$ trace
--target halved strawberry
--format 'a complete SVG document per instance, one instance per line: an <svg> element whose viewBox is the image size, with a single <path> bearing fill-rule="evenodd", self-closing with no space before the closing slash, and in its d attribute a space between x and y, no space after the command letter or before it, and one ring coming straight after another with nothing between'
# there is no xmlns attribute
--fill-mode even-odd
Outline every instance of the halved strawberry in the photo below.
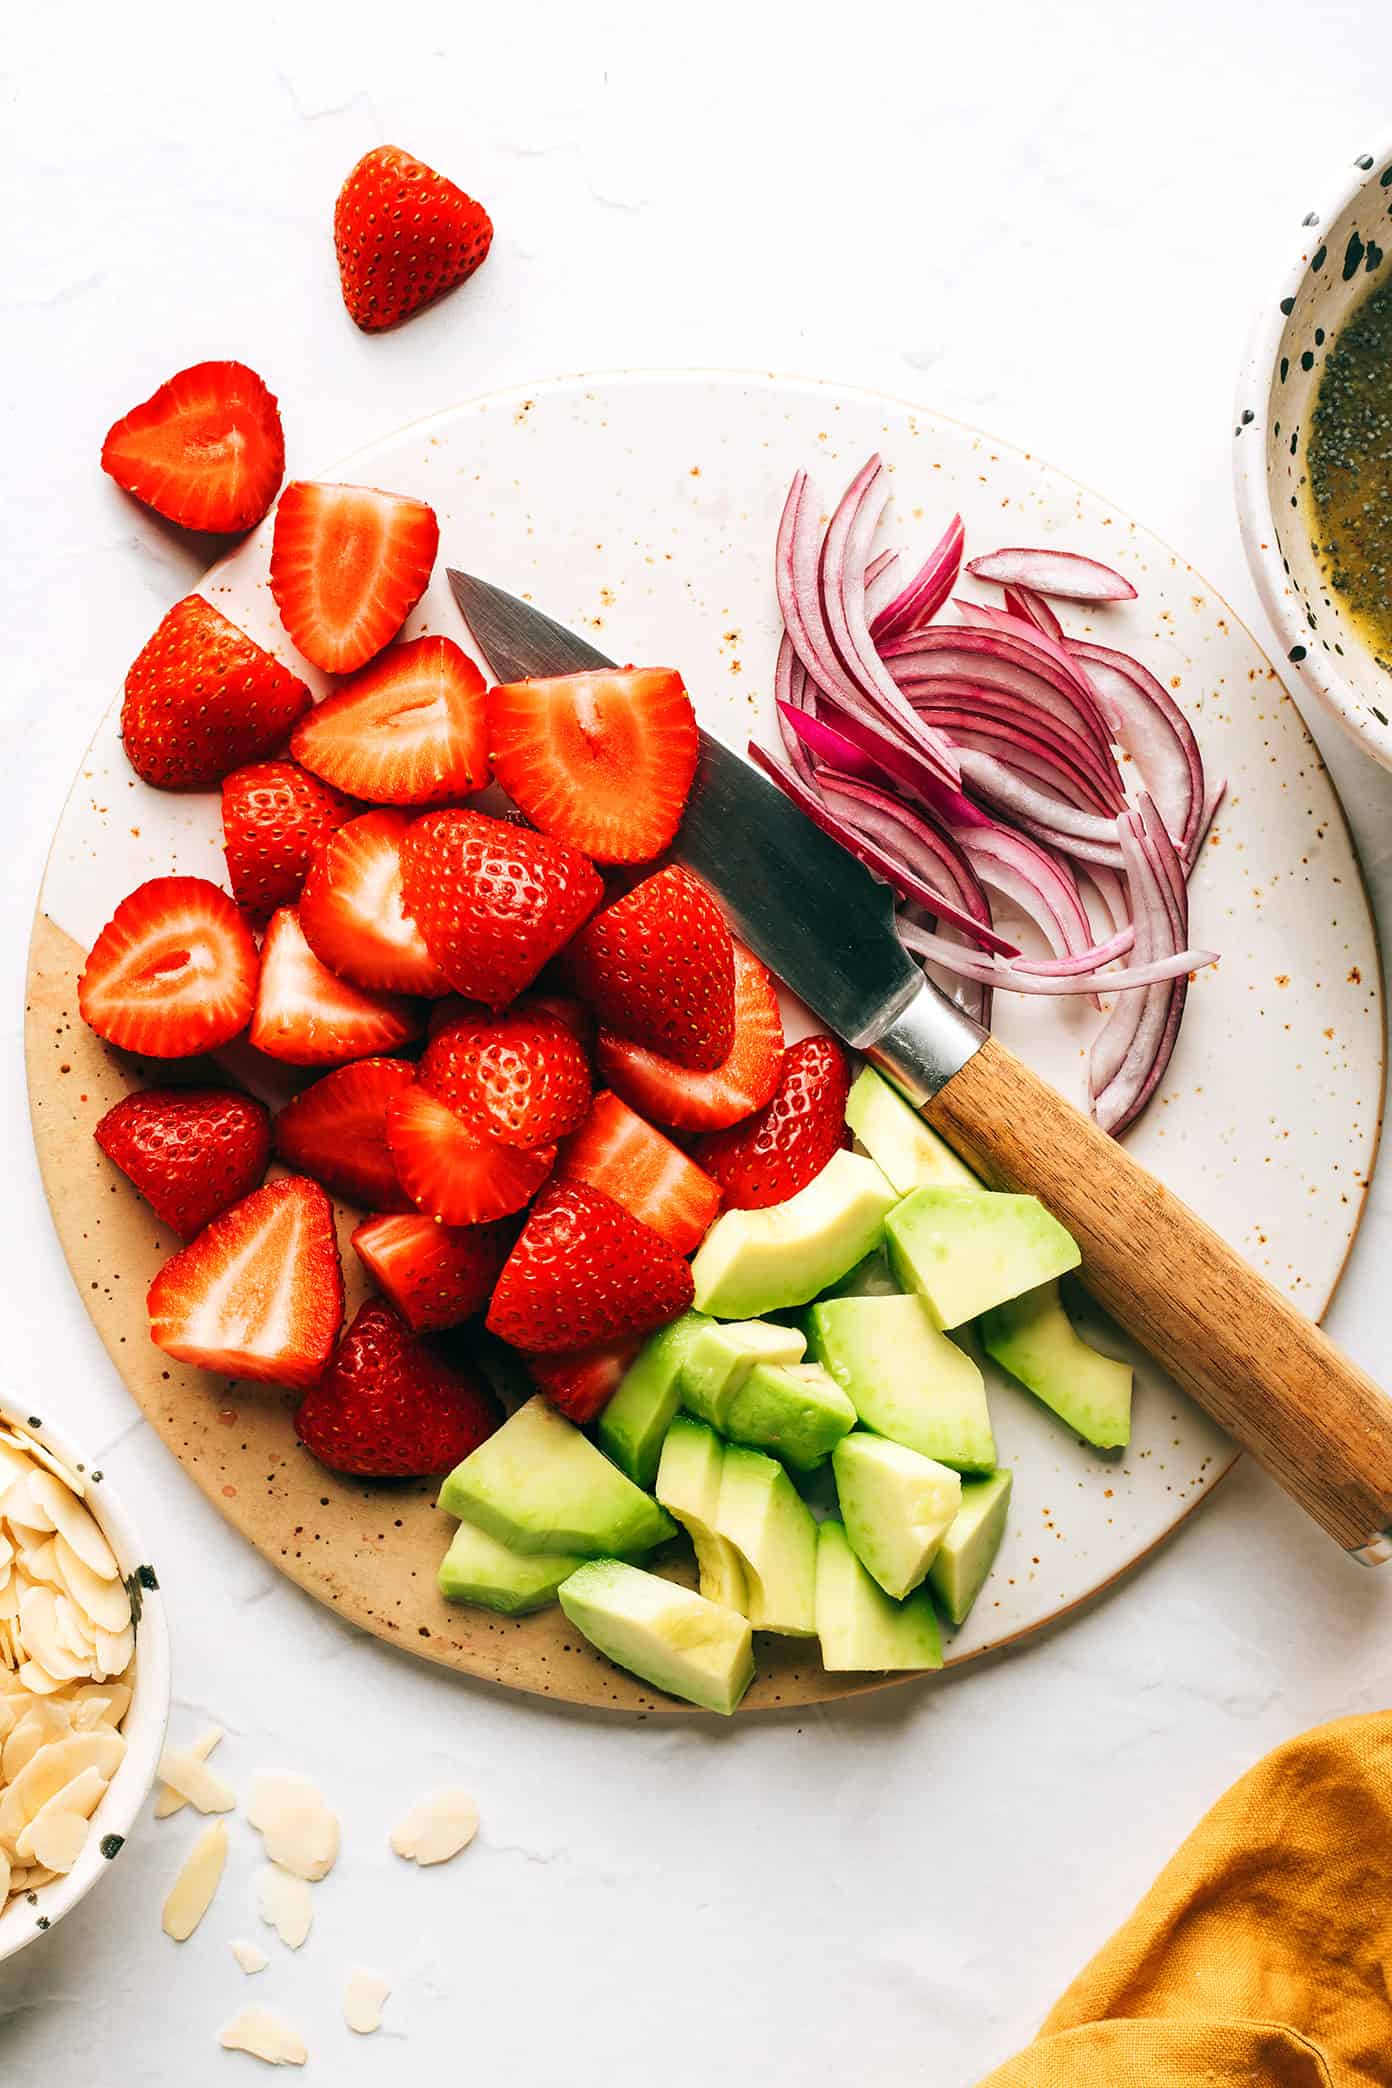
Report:
<svg viewBox="0 0 1392 2088"><path fill-rule="evenodd" d="M520 998L514 1005L515 1012L536 1011L551 1015L569 1030L587 1054L592 1050L597 1030L594 1013L575 997L559 993L532 991Z"/></svg>
<svg viewBox="0 0 1392 2088"><path fill-rule="evenodd" d="M222 822L229 877L237 903L254 919L264 920L280 906L293 903L298 896L317 844L359 810L352 800L288 760L254 764L231 772L222 785Z"/></svg>
<svg viewBox="0 0 1392 2088"><path fill-rule="evenodd" d="M245 1027L252 1014L257 988L258 958L250 930L230 896L205 879L181 876L150 879L122 900L90 952L78 985L79 1008L84 1020L109 1043L147 1057L172 1058L194 1055L223 1045Z"/></svg>
<svg viewBox="0 0 1392 2088"><path fill-rule="evenodd" d="M343 1311L343 1290L332 1206L322 1187L302 1177L286 1176L265 1185L220 1215L167 1262L151 1284L147 1298L152 1342L177 1359L231 1377L307 1387L319 1377L338 1337Z"/></svg>
<svg viewBox="0 0 1392 2088"><path fill-rule="evenodd" d="M721 911L706 887L681 865L669 865L593 916L578 933L566 954L564 970L605 1026L686 1066L708 1071L722 1064L734 1041L734 962L731 936Z"/></svg>
<svg viewBox="0 0 1392 2088"><path fill-rule="evenodd" d="M833 1037L823 1035L800 1040L785 1051L776 1088L769 1102L756 1114L731 1127L709 1133L695 1142L692 1155L720 1186L727 1207L757 1209L785 1202L812 1181L846 1140L845 1108L851 1079L845 1051Z"/></svg>
<svg viewBox="0 0 1392 2088"><path fill-rule="evenodd" d="M464 1123L446 1103L419 1086L392 1099L387 1108L387 1138L397 1176L418 1208L449 1226L475 1225L508 1216L529 1202L551 1171L555 1158L554 1146L527 1151L507 1146Z"/></svg>
<svg viewBox="0 0 1392 2088"><path fill-rule="evenodd" d="M492 239L492 224L485 209L449 180L399 148L385 144L364 155L349 172L334 207L334 236L344 300L351 318L363 331L374 332L393 327L468 278L486 259Z"/></svg>
<svg viewBox="0 0 1392 2088"><path fill-rule="evenodd" d="M103 1115L93 1135L104 1153L122 1170L160 1220L188 1241L217 1215L252 1191L262 1180L270 1155L271 1136L268 1114L263 1104L235 1090L203 1087L149 1089L128 1094Z"/></svg>
<svg viewBox="0 0 1392 2088"><path fill-rule="evenodd" d="M319 849L307 875L297 910L301 928L314 954L340 977L366 989L432 996L446 994L448 983L403 906L400 850L410 822L402 812L384 809L363 814L345 824Z"/></svg>
<svg viewBox="0 0 1392 2088"><path fill-rule="evenodd" d="M596 1095L584 1123L559 1148L556 1179L579 1180L598 1188L665 1239L680 1254L689 1254L704 1237L716 1215L722 1197L716 1183L689 1157L610 1091Z"/></svg>
<svg viewBox="0 0 1392 2088"><path fill-rule="evenodd" d="M673 1128L703 1132L734 1123L767 1103L777 1083L784 1046L781 1017L772 974L747 950L735 940L735 1039L727 1059L709 1072L692 1071L607 1030L601 1030L595 1050L598 1072L623 1099L644 1115Z"/></svg>
<svg viewBox="0 0 1392 2088"><path fill-rule="evenodd" d="M603 884L591 863L561 842L475 811L453 810L430 813L413 823L402 845L403 903L455 990L496 1007L514 999L569 939L603 896Z"/></svg>
<svg viewBox="0 0 1392 2088"><path fill-rule="evenodd" d="M313 699L304 682L195 593L171 607L126 674L120 730L126 754L137 774L156 787L174 790L207 789L230 772L277 749Z"/></svg>
<svg viewBox="0 0 1392 2088"><path fill-rule="evenodd" d="M661 1237L601 1192L582 1182L568 1181L551 1185L534 1205L496 1285L485 1324L501 1339L527 1352L550 1352L593 1347L626 1335L641 1334L676 1317L691 1304L693 1285L690 1267Z"/></svg>
<svg viewBox="0 0 1392 2088"><path fill-rule="evenodd" d="M295 481L284 490L277 508L270 565L270 586L286 629L302 655L327 672L347 673L366 664L395 634L428 585L438 546L438 525L432 508L415 498L359 486Z"/></svg>
<svg viewBox="0 0 1392 2088"><path fill-rule="evenodd" d="M398 1179L386 1140L386 1109L391 1098L414 1085L417 1070L410 1060L382 1056L339 1066L305 1088L278 1113L274 1125L275 1151L287 1165L316 1179L331 1193L371 1210L402 1211L411 1207Z"/></svg>
<svg viewBox="0 0 1392 2088"><path fill-rule="evenodd" d="M308 946L294 908L281 908L271 917L262 946L260 975L250 1030L251 1045L273 1058L297 1065L332 1065L391 1051L420 1033L424 1022L417 1004L405 998L356 988L327 969Z"/></svg>
<svg viewBox="0 0 1392 2088"><path fill-rule="evenodd" d="M413 1333L399 1314L379 1300L362 1305L320 1379L297 1408L294 1427L301 1443L328 1469L363 1477L393 1479L441 1474L462 1460L498 1427L503 1415L494 1396L437 1341Z"/></svg>
<svg viewBox="0 0 1392 2088"><path fill-rule="evenodd" d="M417 1211L407 1215L375 1215L358 1226L352 1235L352 1246L383 1292L415 1331L449 1328L473 1317L486 1303L515 1236L515 1227L502 1222L450 1228Z"/></svg>
<svg viewBox="0 0 1392 2088"><path fill-rule="evenodd" d="M375 803L424 806L449 802L482 789L489 782L483 676L461 648L446 636L425 636L393 644L317 705L296 729L291 749L304 766L351 794Z"/></svg>
<svg viewBox="0 0 1392 2088"><path fill-rule="evenodd" d="M106 436L101 455L102 468L128 492L170 520L189 529L223 532L247 530L267 512L283 477L285 456L283 428L275 399L257 373L237 361L207 361L180 371L115 423Z"/></svg>
<svg viewBox="0 0 1392 2088"><path fill-rule="evenodd" d="M516 1007L496 1016L486 1012L463 1017L441 1029L427 1045L420 1064L420 1084L448 1104L462 1118L507 1145L529 1149L551 1143L577 1127L589 1105L591 1086L586 1055L572 1033L550 1014Z"/></svg>
<svg viewBox="0 0 1392 2088"><path fill-rule="evenodd" d="M699 737L693 709L679 674L665 668L592 671L497 686L487 693L488 744L497 780L536 825L601 863L642 863L664 852L675 836L696 769Z"/></svg>
<svg viewBox="0 0 1392 2088"><path fill-rule="evenodd" d="M528 1357L527 1368L531 1379L549 1402L576 1424L582 1427L595 1419L610 1400L641 1345L637 1339L628 1339L608 1345L579 1351Z"/></svg>

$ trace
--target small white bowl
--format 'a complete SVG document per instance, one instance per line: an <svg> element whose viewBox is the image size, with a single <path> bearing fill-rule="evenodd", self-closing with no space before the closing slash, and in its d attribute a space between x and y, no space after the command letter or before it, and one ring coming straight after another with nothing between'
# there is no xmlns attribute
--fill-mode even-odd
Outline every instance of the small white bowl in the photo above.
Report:
<svg viewBox="0 0 1392 2088"><path fill-rule="evenodd" d="M0 1961L5 1960L48 1931L109 1872L152 1787L165 1738L171 1695L170 1646L159 1583L149 1554L105 1478L60 1431L10 1402L0 1402L0 1420L38 1441L86 1480L86 1503L105 1532L124 1577L140 1591L132 1701L121 1729L127 1742L127 1753L93 1817L92 1831L72 1871L33 1892L17 1895L0 1915Z"/></svg>

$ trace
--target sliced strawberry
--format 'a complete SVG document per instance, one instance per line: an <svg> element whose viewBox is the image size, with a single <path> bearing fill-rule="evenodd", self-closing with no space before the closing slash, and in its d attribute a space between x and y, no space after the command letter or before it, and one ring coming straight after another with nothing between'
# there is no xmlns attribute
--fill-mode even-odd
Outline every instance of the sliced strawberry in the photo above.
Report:
<svg viewBox="0 0 1392 2088"><path fill-rule="evenodd" d="M845 1051L833 1037L817 1035L794 1044L785 1052L773 1096L758 1113L733 1126L709 1133L695 1142L693 1156L719 1184L727 1207L757 1209L787 1201L820 1173L835 1152L846 1142L845 1111L851 1076Z"/></svg>
<svg viewBox="0 0 1392 2088"><path fill-rule="evenodd" d="M600 1074L619 1095L642 1114L670 1127L703 1132L736 1122L767 1103L776 1086L785 1044L775 985L767 969L736 940L735 945L735 1040L729 1055L720 1066L708 1072L692 1071L606 1030L600 1030L595 1059Z"/></svg>
<svg viewBox="0 0 1392 2088"><path fill-rule="evenodd" d="M331 1065L392 1051L421 1032L424 1023L417 1004L398 996L356 988L327 969L308 946L294 908L281 908L271 917L262 946L260 976L249 1035L253 1047L273 1058L296 1065Z"/></svg>
<svg viewBox="0 0 1392 2088"><path fill-rule="evenodd" d="M533 1207L495 1288L486 1324L498 1337L525 1351L544 1353L597 1346L627 1335L637 1335L673 1319L690 1305L694 1289L690 1267L668 1244L609 1197L585 1183L570 1181L550 1186Z"/></svg>
<svg viewBox="0 0 1392 2088"><path fill-rule="evenodd" d="M235 1090L203 1087L147 1089L129 1094L107 1111L93 1133L104 1154L127 1176L161 1221L187 1242L221 1212L259 1186L269 1160L271 1139L268 1113L261 1103Z"/></svg>
<svg viewBox="0 0 1392 2088"><path fill-rule="evenodd" d="M126 754L137 774L156 787L174 790L204 789L219 783L228 773L277 749L313 699L304 682L195 593L171 607L126 674L120 730Z"/></svg>
<svg viewBox="0 0 1392 2088"><path fill-rule="evenodd" d="M372 1301L360 1309L317 1384L308 1392L295 1413L295 1428L300 1441L328 1469L358 1476L395 1479L444 1473L470 1454L499 1424L503 1416L495 1399L473 1373L458 1366L438 1343L414 1333L390 1306Z"/></svg>
<svg viewBox="0 0 1392 2088"><path fill-rule="evenodd" d="M515 1236L516 1227L503 1223L450 1227L416 1211L408 1215L372 1216L352 1233L352 1246L385 1295L413 1329L421 1331L451 1327L471 1318L485 1306Z"/></svg>
<svg viewBox="0 0 1392 2088"><path fill-rule="evenodd" d="M732 938L721 911L706 887L683 867L671 864L592 917L578 933L566 954L565 970L583 998L595 1009L602 1025L685 1066L708 1071L720 1066L733 1047L735 988Z"/></svg>
<svg viewBox="0 0 1392 2088"><path fill-rule="evenodd" d="M554 1146L527 1151L505 1145L465 1123L443 1102L419 1086L393 1099L387 1110L387 1138L398 1178L415 1205L449 1226L475 1225L508 1216L528 1203L551 1171L555 1157Z"/></svg>
<svg viewBox="0 0 1392 2088"><path fill-rule="evenodd" d="M595 671L496 686L487 694L488 744L497 780L535 825L602 863L643 863L662 853L674 839L695 772L699 748L695 715L679 674L663 668Z"/></svg>
<svg viewBox="0 0 1392 2088"><path fill-rule="evenodd" d="M123 899L91 950L77 988L82 1018L108 1042L146 1057L189 1057L226 1043L248 1024L257 991L258 957L249 928L229 895L202 878L180 876L151 879Z"/></svg>
<svg viewBox="0 0 1392 2088"><path fill-rule="evenodd" d="M232 772L222 783L222 816L225 852L233 894L244 911L255 920L265 920L280 906L295 903L317 844L359 811L353 801L288 760L258 763Z"/></svg>
<svg viewBox="0 0 1392 2088"><path fill-rule="evenodd" d="M315 707L296 729L291 748L305 767L354 795L378 804L427 806L449 802L482 789L489 782L483 676L461 648L445 636L425 636L393 644Z"/></svg>
<svg viewBox="0 0 1392 2088"><path fill-rule="evenodd" d="M277 508L270 565L270 587L287 631L302 655L327 672L348 673L364 665L392 639L427 586L438 546L438 525L432 508L413 498L366 487L296 481L286 487Z"/></svg>
<svg viewBox="0 0 1392 2088"><path fill-rule="evenodd" d="M352 320L364 331L375 332L391 328L467 279L486 259L494 232L487 211L453 183L401 149L386 144L368 153L351 169L334 206L334 236L344 301Z"/></svg>
<svg viewBox="0 0 1392 2088"><path fill-rule="evenodd" d="M453 810L427 814L412 825L402 847L403 894L407 913L416 921L431 952L457 992L495 1006L504 1005L529 985L598 903L604 891L598 874L585 858L558 841L474 811Z"/></svg>
<svg viewBox="0 0 1392 2088"><path fill-rule="evenodd" d="M364 814L344 825L320 848L307 874L298 909L301 928L315 955L342 979L371 990L432 996L446 993L448 983L403 906L400 850L409 824L405 813L384 809Z"/></svg>
<svg viewBox="0 0 1392 2088"><path fill-rule="evenodd" d="M274 1123L275 1151L288 1166L319 1181L332 1194L371 1210L400 1211L411 1207L398 1179L386 1139L386 1109L391 1098L414 1085L417 1070L412 1062L397 1058L369 1058L336 1068L308 1086L279 1112Z"/></svg>
<svg viewBox="0 0 1392 2088"><path fill-rule="evenodd" d="M332 1206L320 1185L298 1176L287 1176L266 1184L220 1215L165 1264L150 1287L147 1301L153 1342L175 1358L230 1377L306 1386L317 1380L337 1340L343 1312L343 1290Z"/></svg>
<svg viewBox="0 0 1392 2088"><path fill-rule="evenodd" d="M448 1104L460 1117L507 1145L528 1149L550 1144L576 1127L588 1109L591 1091L588 1061L573 1034L549 1013L514 1008L502 1014L465 1016L441 1029L427 1045L420 1064L420 1084Z"/></svg>
<svg viewBox="0 0 1392 2088"><path fill-rule="evenodd" d="M487 1015L489 1011L482 1003L451 992L441 997L433 999L428 1011L426 1039L432 1039L461 1019Z"/></svg>
<svg viewBox="0 0 1392 2088"><path fill-rule="evenodd" d="M688 1254L701 1242L715 1217L722 1198L717 1184L686 1154L634 1112L617 1096L607 1091L596 1095L585 1121L559 1148L556 1179L580 1180L604 1192L656 1232L680 1254Z"/></svg>
<svg viewBox="0 0 1392 2088"><path fill-rule="evenodd" d="M551 1355L538 1355L528 1358L527 1368L532 1381L552 1405L580 1427L594 1420L609 1402L637 1352L641 1342L631 1339L600 1347Z"/></svg>
<svg viewBox="0 0 1392 2088"><path fill-rule="evenodd" d="M534 991L522 997L514 1006L516 1012L535 1011L551 1015L569 1031L587 1054L593 1049L597 1028L593 1012L577 999L565 994Z"/></svg>
<svg viewBox="0 0 1392 2088"><path fill-rule="evenodd" d="M168 519L190 529L223 532L247 530L267 512L283 477L285 456L283 431L276 400L257 373L237 361L208 361L180 371L112 426L102 448L101 465L124 489Z"/></svg>

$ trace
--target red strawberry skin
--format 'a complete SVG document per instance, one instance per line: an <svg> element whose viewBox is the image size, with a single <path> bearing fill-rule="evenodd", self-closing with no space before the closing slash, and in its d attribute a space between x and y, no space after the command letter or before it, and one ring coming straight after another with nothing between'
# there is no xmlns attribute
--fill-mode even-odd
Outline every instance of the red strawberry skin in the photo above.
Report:
<svg viewBox="0 0 1392 2088"><path fill-rule="evenodd" d="M356 1476L393 1479L440 1474L452 1468L497 1428L503 1415L495 1400L474 1375L452 1362L438 1344L413 1332L390 1306L375 1301L362 1306L318 1381L298 1406L294 1424L300 1441L328 1469Z"/></svg>
<svg viewBox="0 0 1392 2088"><path fill-rule="evenodd" d="M339 788L377 804L421 806L444 804L483 789L489 781L484 680L476 666L455 642L444 636L424 636L394 643L317 705L297 728L291 745L298 761Z"/></svg>
<svg viewBox="0 0 1392 2088"><path fill-rule="evenodd" d="M409 1215L372 1215L352 1233L352 1246L388 1300L415 1331L439 1330L457 1325L484 1309L516 1234L516 1226L505 1223L450 1227L415 1211Z"/></svg>
<svg viewBox="0 0 1392 2088"><path fill-rule="evenodd" d="M528 1149L550 1144L576 1127L588 1109L591 1091L588 1061L573 1033L549 1013L516 1008L499 1015L465 1016L443 1027L427 1045L420 1064L420 1082L460 1115L506 1145Z"/></svg>
<svg viewBox="0 0 1392 2088"><path fill-rule="evenodd" d="M693 1157L719 1185L727 1208L763 1209L785 1201L809 1184L846 1140L845 1108L850 1084L849 1064L842 1046L829 1036L813 1036L787 1048L772 1098L758 1113L729 1128L712 1132L695 1141Z"/></svg>
<svg viewBox="0 0 1392 2088"><path fill-rule="evenodd" d="M709 1072L728 1057L734 1041L735 978L732 939L720 909L704 885L680 865L670 865L594 916L581 930L567 954L566 970L582 997L595 1009L602 1025L686 1067Z"/></svg>
<svg viewBox="0 0 1392 2088"><path fill-rule="evenodd" d="M597 1418L610 1400L641 1345L636 1339L587 1350L528 1358L527 1369L532 1380L549 1402L576 1424L583 1427Z"/></svg>
<svg viewBox="0 0 1392 2088"><path fill-rule="evenodd" d="M305 683L195 593L171 607L126 675L120 730L127 757L138 775L155 787L172 790L212 788L232 771L277 749L313 699Z"/></svg>
<svg viewBox="0 0 1392 2088"><path fill-rule="evenodd" d="M554 1164L556 1148L548 1146L529 1151L503 1145L476 1126L465 1123L449 1106L419 1084L388 1103L387 1134L393 1162L404 1189L417 1207L447 1226L483 1224L519 1211L544 1183Z"/></svg>
<svg viewBox="0 0 1392 2088"><path fill-rule="evenodd" d="M470 277L488 256L494 230L486 210L453 183L396 146L384 145L368 153L352 168L337 198L334 215L334 238L345 305L356 326L369 333L392 328Z"/></svg>
<svg viewBox="0 0 1392 2088"><path fill-rule="evenodd" d="M248 529L267 512L283 477L285 455L283 431L276 400L256 373L237 361L203 362L178 372L114 424L103 443L101 467L129 493L174 523L195 530L233 532Z"/></svg>
<svg viewBox="0 0 1392 2088"><path fill-rule="evenodd" d="M318 959L342 979L369 990L433 996L446 994L448 983L403 906L400 852L410 822L402 811L381 808L350 820L319 847L308 871L297 909L302 932Z"/></svg>
<svg viewBox="0 0 1392 2088"><path fill-rule="evenodd" d="M456 992L495 1007L507 1004L526 988L599 903L604 886L589 860L554 839L470 810L430 812L412 825L401 851L404 905Z"/></svg>
<svg viewBox="0 0 1392 2088"><path fill-rule="evenodd" d="M718 1212L721 1200L719 1187L691 1158L611 1092L597 1094L585 1121L559 1148L556 1172L558 1179L583 1181L604 1192L663 1237L679 1254L689 1254L702 1240Z"/></svg>
<svg viewBox="0 0 1392 2088"><path fill-rule="evenodd" d="M250 930L228 894L204 879L167 876L146 881L120 903L90 952L78 985L79 1008L84 1020L109 1043L147 1057L178 1058L216 1049L245 1028L253 1010L258 980L258 956Z"/></svg>
<svg viewBox="0 0 1392 2088"><path fill-rule="evenodd" d="M782 1062L784 1040L780 1010L772 975L751 953L735 943L735 1040L729 1054L720 1066L705 1072L686 1068L611 1031L601 1030L595 1052L598 1074L641 1116L682 1131L706 1131L733 1124L765 1105L774 1091Z"/></svg>
<svg viewBox="0 0 1392 2088"><path fill-rule="evenodd" d="M148 1089L131 1093L107 1111L94 1130L95 1140L109 1159L125 1173L161 1221L186 1242L223 1211L260 1185L270 1156L271 1135L267 1110L256 1100L235 1090L192 1087Z"/></svg>
<svg viewBox="0 0 1392 2088"><path fill-rule="evenodd" d="M373 1211L409 1210L411 1202L400 1185L386 1139L386 1110L391 1098L413 1086L417 1070L409 1060L378 1056L339 1067L311 1083L277 1114L273 1131L276 1154L288 1166L317 1180L332 1194Z"/></svg>
<svg viewBox="0 0 1392 2088"><path fill-rule="evenodd" d="M689 1266L666 1242L603 1193L579 1181L551 1185L533 1207L496 1286L487 1317L487 1328L501 1339L524 1351L546 1353L597 1346L665 1324L690 1306L694 1288Z"/></svg>
<svg viewBox="0 0 1392 2088"><path fill-rule="evenodd" d="M295 481L286 488L277 507L270 565L270 587L286 629L299 652L325 672L346 674L362 667L393 638L427 586L438 547L438 523L431 507L411 497L362 486Z"/></svg>
<svg viewBox="0 0 1392 2088"><path fill-rule="evenodd" d="M289 761L279 760L250 765L225 776L222 787L222 820L229 879L236 902L253 920L264 921L279 907L295 903L318 844L361 809L352 800Z"/></svg>

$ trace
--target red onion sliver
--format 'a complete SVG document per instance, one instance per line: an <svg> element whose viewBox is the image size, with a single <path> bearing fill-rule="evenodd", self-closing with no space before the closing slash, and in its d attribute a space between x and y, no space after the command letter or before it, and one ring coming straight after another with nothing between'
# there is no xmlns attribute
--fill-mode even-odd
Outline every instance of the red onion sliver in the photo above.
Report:
<svg viewBox="0 0 1392 2088"><path fill-rule="evenodd" d="M915 631L885 644L883 657L897 685L911 695L920 694L944 679L1022 697L1059 716L1094 744L1105 769L1113 765L1110 726L1075 661L1065 667L1049 655L1043 635L1027 644L1001 627L965 625Z"/></svg>
<svg viewBox="0 0 1392 2088"><path fill-rule="evenodd" d="M953 825L991 824L989 818L953 787L941 783L914 750L892 737L892 728L877 727L837 708L834 723L808 712L793 716L780 711L780 719L805 740L811 751L852 772L857 772L856 755L871 764L872 770L890 778L914 794Z"/></svg>
<svg viewBox="0 0 1392 2088"><path fill-rule="evenodd" d="M1164 985L1167 991L1176 979L1186 979L1191 971L1217 961L1215 953L1188 950L1171 953L1152 962L1115 971L1097 971L1072 977L1024 972L1015 965L993 961L957 947L934 934L904 922L900 928L901 939L914 953L967 977L1010 992L1055 997L1065 997L1114 991L1131 1000L1139 993L1144 1000Z"/></svg>
<svg viewBox="0 0 1392 2088"><path fill-rule="evenodd" d="M993 926L989 901L968 859L954 841L878 785L823 769L819 778L825 800L851 827L902 861L932 890L942 890L947 898L988 930Z"/></svg>
<svg viewBox="0 0 1392 2088"><path fill-rule="evenodd" d="M1177 846L1187 851L1193 843L1202 814L1205 786L1202 758L1192 729L1170 694L1152 673L1127 655L1080 640L1070 648L1084 661L1117 741L1131 755Z"/></svg>
<svg viewBox="0 0 1392 2088"><path fill-rule="evenodd" d="M1059 644L1064 642L1063 628L1058 618L1045 598L1028 587L1007 585L1003 592L1008 609L1015 615L1036 625L1043 634Z"/></svg>
<svg viewBox="0 0 1392 2088"><path fill-rule="evenodd" d="M923 565L902 591L879 612L870 626L870 634L876 645L929 622L948 597L957 579L964 542L964 529L961 517L957 514Z"/></svg>
<svg viewBox="0 0 1392 2088"><path fill-rule="evenodd" d="M801 715L811 700L811 686L805 668L797 656L785 628L780 645L774 676L774 694L781 738L791 766L804 784L815 793L817 786L814 767L803 742L789 722L790 717Z"/></svg>
<svg viewBox="0 0 1392 2088"><path fill-rule="evenodd" d="M1022 585L1044 594L1069 599L1099 602L1136 599L1136 589L1117 572L1095 560L1072 553L1042 548L1007 547L970 562L965 569L976 578L1008 585Z"/></svg>
<svg viewBox="0 0 1392 2088"><path fill-rule="evenodd" d="M1018 771L994 756L967 749L960 757L963 779L984 795L992 796L1012 814L1048 828L1052 834L1075 837L1115 851L1116 821L1080 811L1072 805L1035 789L1021 778Z"/></svg>

